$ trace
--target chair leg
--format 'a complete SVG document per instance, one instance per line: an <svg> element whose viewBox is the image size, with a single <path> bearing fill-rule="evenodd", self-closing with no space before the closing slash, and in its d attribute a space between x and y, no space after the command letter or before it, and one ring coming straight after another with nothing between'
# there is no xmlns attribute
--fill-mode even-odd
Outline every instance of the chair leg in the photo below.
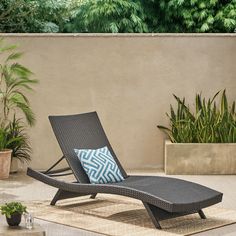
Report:
<svg viewBox="0 0 236 236"><path fill-rule="evenodd" d="M65 199L78 197L83 196L90 195L88 194L83 194L72 192L66 191L59 189L58 190L51 202L50 205L54 206L58 200L62 200Z"/></svg>
<svg viewBox="0 0 236 236"><path fill-rule="evenodd" d="M58 190L50 203L50 205L54 206L59 199L60 199L60 195L62 191L63 190L58 189Z"/></svg>
<svg viewBox="0 0 236 236"><path fill-rule="evenodd" d="M153 223L156 228L161 229L160 223L159 223L160 221L174 218L195 213L196 213L196 211L188 212L168 212L151 204L144 202L143 203ZM206 217L202 210L197 211L197 212L200 216L202 219L206 219Z"/></svg>
<svg viewBox="0 0 236 236"><path fill-rule="evenodd" d="M94 195L93 193L90 197L91 199L95 199L97 194L96 192Z"/></svg>
<svg viewBox="0 0 236 236"><path fill-rule="evenodd" d="M146 209L154 225L157 229L161 229L161 225L160 225L158 217L157 212L155 209L155 207L147 203L143 202L144 206Z"/></svg>
<svg viewBox="0 0 236 236"><path fill-rule="evenodd" d="M198 213L202 220L203 219L207 219L207 218L202 210L199 210Z"/></svg>

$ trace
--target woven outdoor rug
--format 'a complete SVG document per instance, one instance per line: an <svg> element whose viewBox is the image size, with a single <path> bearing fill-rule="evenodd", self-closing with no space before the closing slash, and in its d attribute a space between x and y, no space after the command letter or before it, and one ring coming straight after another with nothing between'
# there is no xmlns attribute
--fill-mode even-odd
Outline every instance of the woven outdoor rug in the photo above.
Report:
<svg viewBox="0 0 236 236"><path fill-rule="evenodd" d="M59 201L56 206L50 206L48 201L26 203L28 210L32 212L36 218L48 221L66 225L94 232L106 235L121 236L150 236L154 235L161 236L189 235L231 224L236 223L236 211L213 207L207 208L204 211L208 218L206 220L200 219L198 213L169 220L161 221L162 230L155 229L143 206L139 201L123 197L99 194L97 198L93 200L87 197L70 199L69 200Z"/></svg>

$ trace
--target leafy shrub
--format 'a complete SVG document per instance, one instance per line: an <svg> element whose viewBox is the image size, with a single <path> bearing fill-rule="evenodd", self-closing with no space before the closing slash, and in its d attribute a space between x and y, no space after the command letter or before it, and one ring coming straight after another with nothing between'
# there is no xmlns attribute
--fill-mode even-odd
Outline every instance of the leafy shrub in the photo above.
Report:
<svg viewBox="0 0 236 236"><path fill-rule="evenodd" d="M27 162L31 160L31 155L32 149L30 145L29 138L29 136L27 135L25 126L21 119L16 119L16 117L14 116L12 121L10 121L7 127L8 129L7 136L7 140L13 140L7 144L7 148L12 150L12 157L16 158L22 162Z"/></svg>
<svg viewBox="0 0 236 236"><path fill-rule="evenodd" d="M192 112L189 106L185 102L185 98L181 99L174 95L177 102L177 106L176 111L171 104L170 109L170 114L167 115L170 121L170 128L158 125L158 127L166 133L172 142L177 143L236 143L236 123L235 100L230 107L226 95L225 89L222 93L221 98L218 105L215 100L218 97L219 93L218 91L213 98L208 100L201 97L201 94L197 94L195 98L195 112Z"/></svg>
<svg viewBox="0 0 236 236"><path fill-rule="evenodd" d="M1 0L0 3L0 32L9 32L13 33L22 32L37 32L41 30L41 22L38 21L35 16L36 16L37 7L33 1L23 0Z"/></svg>
<svg viewBox="0 0 236 236"><path fill-rule="evenodd" d="M0 32L24 33L28 32L35 33L39 32L52 33L63 32L65 27L69 20L71 16L72 12L72 6L75 7L75 0L13 0L0 0Z"/></svg>
<svg viewBox="0 0 236 236"><path fill-rule="evenodd" d="M9 131L8 127L0 127L0 151L2 151L6 149L9 149L9 146L13 143L15 143L19 141L19 137L9 137L8 134L9 136Z"/></svg>
<svg viewBox="0 0 236 236"><path fill-rule="evenodd" d="M33 0L37 6L36 16L35 16L41 23L41 32L51 33L64 32L67 24L74 13L73 14L73 9L78 7L80 1L76 0Z"/></svg>
<svg viewBox="0 0 236 236"><path fill-rule="evenodd" d="M148 18L148 23L150 31L159 32L177 32L181 33L184 32L188 33L192 32L203 33L209 32L213 33L222 32L233 32L236 27L236 0L158 0L150 1L147 5L147 2L143 0L143 6L146 10Z"/></svg>
<svg viewBox="0 0 236 236"><path fill-rule="evenodd" d="M71 0L0 0L0 32L30 32L34 33L39 32L71 32L110 33L155 32L180 33L184 32L188 33L193 32L201 33L234 32L236 25L236 0L153 0L149 1L145 0Z"/></svg>
<svg viewBox="0 0 236 236"><path fill-rule="evenodd" d="M25 212L26 212L26 206L24 206L19 202L9 202L11 203L7 203L1 206L0 205L1 214L6 216L7 218L11 218L11 217L14 213L18 213L21 214Z"/></svg>
<svg viewBox="0 0 236 236"><path fill-rule="evenodd" d="M97 0L95 1L84 1L78 9L75 19L71 23L71 29L75 32L93 32L106 33L104 32L113 33L121 33L128 32L126 33L139 32L147 32L147 27L144 22L144 18L145 18L141 4L137 1L121 0L112 1L114 0Z"/></svg>

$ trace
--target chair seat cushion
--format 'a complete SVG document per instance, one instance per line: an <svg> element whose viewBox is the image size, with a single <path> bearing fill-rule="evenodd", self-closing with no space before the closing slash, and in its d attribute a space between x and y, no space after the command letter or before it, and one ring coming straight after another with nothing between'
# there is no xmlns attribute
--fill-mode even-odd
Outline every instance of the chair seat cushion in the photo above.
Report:
<svg viewBox="0 0 236 236"><path fill-rule="evenodd" d="M91 183L97 184L114 183L123 181L124 179L118 166L111 154L108 148L106 146L98 149L74 149L74 150L78 157L80 161L83 168L88 176Z"/></svg>

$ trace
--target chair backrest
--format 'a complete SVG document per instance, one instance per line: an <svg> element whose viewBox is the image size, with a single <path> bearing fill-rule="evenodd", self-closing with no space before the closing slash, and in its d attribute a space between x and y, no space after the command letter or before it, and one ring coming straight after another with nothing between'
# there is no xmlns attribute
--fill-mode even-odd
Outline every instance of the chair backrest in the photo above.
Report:
<svg viewBox="0 0 236 236"><path fill-rule="evenodd" d="M55 135L62 151L65 157L77 180L81 183L88 183L90 182L85 171L84 171L78 158L73 149L95 149L107 146L119 167L125 179L127 175L116 156L107 138L100 121L98 116L96 112L91 112L89 113L79 114L75 115L55 116L48 116Z"/></svg>

